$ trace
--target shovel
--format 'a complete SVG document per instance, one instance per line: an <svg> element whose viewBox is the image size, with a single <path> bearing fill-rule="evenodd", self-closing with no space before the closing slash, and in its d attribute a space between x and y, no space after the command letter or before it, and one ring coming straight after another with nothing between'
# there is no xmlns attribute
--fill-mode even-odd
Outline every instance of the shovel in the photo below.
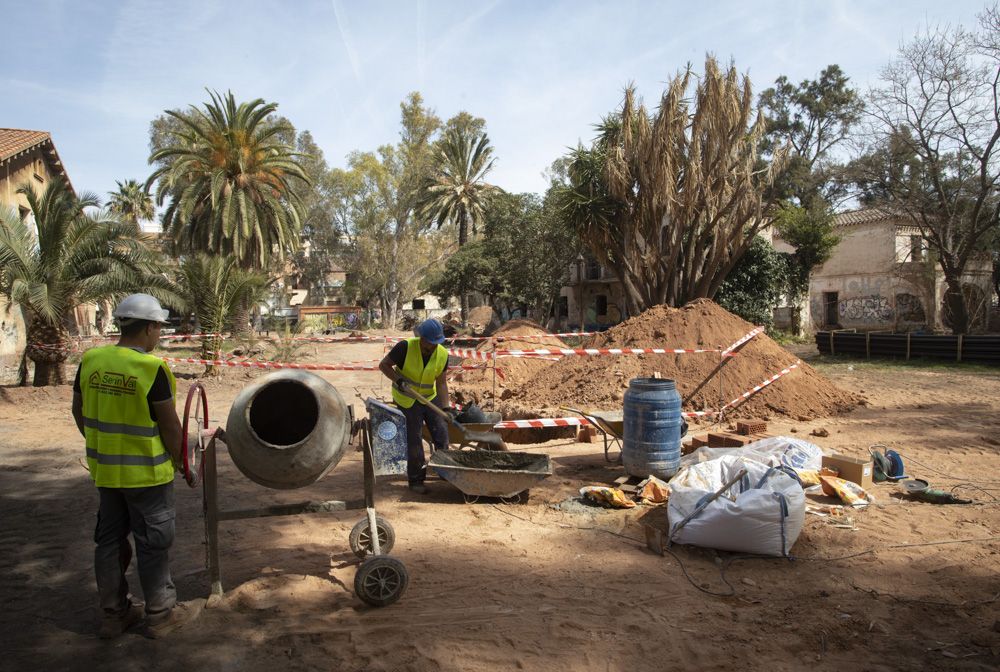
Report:
<svg viewBox="0 0 1000 672"><path fill-rule="evenodd" d="M430 409L444 419L460 433L462 437L461 447L468 445L477 444L486 449L501 451L507 450L506 445L498 433L468 430L448 413L431 402L401 380L397 384L397 388L404 393Z"/></svg>

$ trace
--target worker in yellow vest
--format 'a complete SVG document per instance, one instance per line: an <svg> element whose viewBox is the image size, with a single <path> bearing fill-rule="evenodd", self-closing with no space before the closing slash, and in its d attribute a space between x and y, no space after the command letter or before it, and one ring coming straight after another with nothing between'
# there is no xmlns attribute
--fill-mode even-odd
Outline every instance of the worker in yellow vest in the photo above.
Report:
<svg viewBox="0 0 1000 672"><path fill-rule="evenodd" d="M93 348L84 353L74 384L72 413L79 431L85 438L87 464L100 498L95 535L95 571L102 617L98 636L107 639L116 637L146 617L146 636L157 638L188 622L198 611L192 605L178 605L168 565L168 552L175 534L174 473L181 463L181 426L175 407L176 381L162 359L148 353L156 347L169 313L149 294L134 294L122 299L113 313L121 328L118 344ZM132 601L125 576L133 554L128 538L130 531L134 541L145 605Z"/></svg>
<svg viewBox="0 0 1000 672"><path fill-rule="evenodd" d="M403 413L406 421L408 482L410 490L419 494L426 494L427 490L424 484L426 469L425 458L421 434L424 423L429 429L435 450L448 449L448 431L443 419L406 393L405 386L409 386L421 395L441 408L449 409L450 401L446 377L448 362L448 351L441 345L445 339L442 325L438 320L430 319L421 323L416 330L417 336L398 342L381 361L379 367L381 372L393 382L392 395L394 401ZM406 383L401 389L400 381Z"/></svg>

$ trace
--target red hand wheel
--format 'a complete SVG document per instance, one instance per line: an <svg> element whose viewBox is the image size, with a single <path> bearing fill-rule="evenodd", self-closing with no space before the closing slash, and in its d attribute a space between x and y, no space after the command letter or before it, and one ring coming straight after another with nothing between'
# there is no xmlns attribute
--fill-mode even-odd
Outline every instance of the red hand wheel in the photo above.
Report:
<svg viewBox="0 0 1000 672"><path fill-rule="evenodd" d="M183 465L183 474L186 481L191 487L196 487L202 478L203 464L204 442L209 437L208 428L208 413L207 398L204 388L201 383L195 383L190 387L185 404L182 425L182 439L181 446Z"/></svg>

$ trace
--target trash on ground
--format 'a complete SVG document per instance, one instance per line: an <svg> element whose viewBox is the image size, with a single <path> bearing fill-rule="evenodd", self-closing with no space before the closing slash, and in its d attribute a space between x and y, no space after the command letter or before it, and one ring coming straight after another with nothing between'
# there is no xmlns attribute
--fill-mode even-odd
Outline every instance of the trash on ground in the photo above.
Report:
<svg viewBox="0 0 1000 672"><path fill-rule="evenodd" d="M837 477L824 475L820 477L821 482L823 489L823 493L831 497L835 496L840 498L846 505L856 508L865 508L873 501L873 497L860 486L850 481Z"/></svg>
<svg viewBox="0 0 1000 672"><path fill-rule="evenodd" d="M637 504L619 489L606 486L586 486L580 489L581 496L588 500L598 504L607 508L634 508Z"/></svg>

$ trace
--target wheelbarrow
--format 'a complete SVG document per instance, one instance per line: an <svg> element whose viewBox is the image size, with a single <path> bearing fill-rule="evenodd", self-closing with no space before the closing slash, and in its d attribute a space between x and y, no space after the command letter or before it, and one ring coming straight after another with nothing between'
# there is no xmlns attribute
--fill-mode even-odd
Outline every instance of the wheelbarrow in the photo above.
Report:
<svg viewBox="0 0 1000 672"><path fill-rule="evenodd" d="M485 432L492 432L494 425L502 419L500 413L487 413L488 422L476 423L467 422L459 423L464 430L480 433ZM459 430L455 425L448 423L448 441L449 445L456 445L461 447L465 438L463 431ZM429 430L426 425L422 427L422 437L425 442L432 445L433 441ZM493 447L497 444L491 444L492 449L508 450L508 446L503 441L499 447Z"/></svg>
<svg viewBox="0 0 1000 672"><path fill-rule="evenodd" d="M526 501L529 488L551 475L552 469L548 455L516 452L506 452L475 450L434 451L427 466L462 492L467 503L474 503L480 497L495 497L503 500Z"/></svg>
<svg viewBox="0 0 1000 672"><path fill-rule="evenodd" d="M562 405L561 409L575 413L581 416L602 433L604 449L604 455L607 462L617 463L621 461L621 455L623 436L624 415L622 411L586 411ZM611 446L617 446L618 457L614 459L609 458L609 450Z"/></svg>

